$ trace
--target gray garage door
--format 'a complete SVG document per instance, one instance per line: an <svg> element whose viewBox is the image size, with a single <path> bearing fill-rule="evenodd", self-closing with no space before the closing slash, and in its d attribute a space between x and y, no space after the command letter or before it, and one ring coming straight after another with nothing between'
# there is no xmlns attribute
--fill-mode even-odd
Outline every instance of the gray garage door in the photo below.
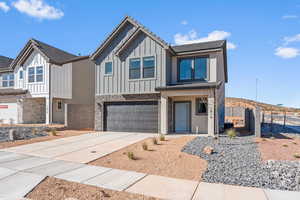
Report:
<svg viewBox="0 0 300 200"><path fill-rule="evenodd" d="M150 102L122 102L106 103L104 111L105 121L104 125L105 130L110 131L138 132L147 132L158 133L158 105L157 101L152 101Z"/></svg>

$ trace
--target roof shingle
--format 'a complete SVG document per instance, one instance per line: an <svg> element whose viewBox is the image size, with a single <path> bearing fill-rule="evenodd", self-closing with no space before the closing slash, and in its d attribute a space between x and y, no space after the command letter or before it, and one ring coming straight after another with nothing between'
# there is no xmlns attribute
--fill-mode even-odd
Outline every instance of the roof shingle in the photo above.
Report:
<svg viewBox="0 0 300 200"><path fill-rule="evenodd" d="M5 70L9 70L10 64L14 61L12 60L14 59L3 56L0 55L0 71Z"/></svg>

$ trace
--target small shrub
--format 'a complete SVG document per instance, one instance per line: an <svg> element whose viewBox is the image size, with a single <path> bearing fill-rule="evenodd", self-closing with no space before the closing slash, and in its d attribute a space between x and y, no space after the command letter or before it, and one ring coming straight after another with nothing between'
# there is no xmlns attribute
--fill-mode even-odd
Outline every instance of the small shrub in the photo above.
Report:
<svg viewBox="0 0 300 200"><path fill-rule="evenodd" d="M58 136L57 133L56 129L54 127L52 130L51 128L51 132L52 136Z"/></svg>
<svg viewBox="0 0 300 200"><path fill-rule="evenodd" d="M36 130L38 129L34 128L32 130L32 135L36 135L38 131Z"/></svg>
<svg viewBox="0 0 300 200"><path fill-rule="evenodd" d="M165 141L165 136L162 134L161 133L159 139L160 137L160 141Z"/></svg>
<svg viewBox="0 0 300 200"><path fill-rule="evenodd" d="M235 138L237 135L236 131L234 130L236 129L228 129L230 130L226 130L228 131L226 132L228 137L231 139Z"/></svg>
<svg viewBox="0 0 300 200"><path fill-rule="evenodd" d="M288 145L286 144L281 145L284 147L288 147Z"/></svg>
<svg viewBox="0 0 300 200"><path fill-rule="evenodd" d="M296 153L294 155L295 158L300 158L300 154Z"/></svg>
<svg viewBox="0 0 300 200"><path fill-rule="evenodd" d="M264 138L262 138L262 141L268 141Z"/></svg>
<svg viewBox="0 0 300 200"><path fill-rule="evenodd" d="M148 146L147 143L144 142L142 145L143 150L147 151L148 150Z"/></svg>
<svg viewBox="0 0 300 200"><path fill-rule="evenodd" d="M154 145L157 145L158 143L156 138L154 138L156 137L152 138L152 141Z"/></svg>
<svg viewBox="0 0 300 200"><path fill-rule="evenodd" d="M293 144L297 145L297 142L293 142Z"/></svg>
<svg viewBox="0 0 300 200"><path fill-rule="evenodd" d="M276 138L273 136L271 137L269 138L273 140Z"/></svg>
<svg viewBox="0 0 300 200"><path fill-rule="evenodd" d="M127 155L130 160L135 160L135 157L133 152L127 152Z"/></svg>

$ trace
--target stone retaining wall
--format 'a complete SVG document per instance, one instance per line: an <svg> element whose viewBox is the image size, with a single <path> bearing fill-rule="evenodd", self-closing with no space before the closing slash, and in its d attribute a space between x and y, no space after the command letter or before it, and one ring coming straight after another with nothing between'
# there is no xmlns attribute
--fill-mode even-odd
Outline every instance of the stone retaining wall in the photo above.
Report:
<svg viewBox="0 0 300 200"><path fill-rule="evenodd" d="M10 141L9 140L9 131L13 129L16 130L16 139L27 139L44 136L48 135L44 132L49 131L52 129L49 127L44 126L36 127L31 127L13 126L8 126L6 127L0 127L0 142Z"/></svg>

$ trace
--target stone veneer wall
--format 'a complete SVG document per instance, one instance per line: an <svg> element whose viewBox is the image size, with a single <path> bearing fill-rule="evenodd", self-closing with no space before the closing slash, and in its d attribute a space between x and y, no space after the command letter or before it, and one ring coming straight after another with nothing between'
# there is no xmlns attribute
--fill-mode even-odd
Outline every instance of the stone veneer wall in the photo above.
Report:
<svg viewBox="0 0 300 200"><path fill-rule="evenodd" d="M50 129L52 128L45 126L35 127L23 126L25 127L19 126L7 126L3 127L0 127L0 142L10 141L9 140L9 132L12 128L13 129L16 131L16 139L27 139L44 136L48 135L44 132L52 130ZM34 133L35 132L37 133Z"/></svg>
<svg viewBox="0 0 300 200"><path fill-rule="evenodd" d="M94 114L94 105L78 104L67 104L66 113L66 123L65 123L68 129L87 129L85 128L93 129L95 120L94 119L95 115Z"/></svg>
<svg viewBox="0 0 300 200"><path fill-rule="evenodd" d="M46 113L46 103L45 98L24 98L22 102L22 106L19 108L21 108L19 112L22 112L22 122L20 122L26 124L45 123Z"/></svg>
<svg viewBox="0 0 300 200"><path fill-rule="evenodd" d="M158 101L158 129L160 133L161 124L160 126L161 121L160 112L160 94L158 93L152 93L150 94L138 94L118 95L106 95L96 96L95 99L95 130L99 131L103 131L104 127L104 115L103 117L104 109L104 103L107 102L114 102L133 101Z"/></svg>

